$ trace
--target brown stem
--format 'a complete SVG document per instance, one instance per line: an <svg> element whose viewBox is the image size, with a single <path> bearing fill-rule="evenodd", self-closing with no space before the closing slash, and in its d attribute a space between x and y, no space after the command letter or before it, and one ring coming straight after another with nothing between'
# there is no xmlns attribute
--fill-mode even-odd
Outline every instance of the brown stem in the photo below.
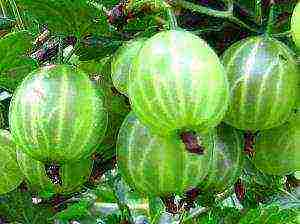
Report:
<svg viewBox="0 0 300 224"><path fill-rule="evenodd" d="M6 222L6 219L4 217L0 216L0 224L7 224L9 222Z"/></svg>
<svg viewBox="0 0 300 224"><path fill-rule="evenodd" d="M43 63L49 60L55 56L56 55L57 55L59 48L59 43L57 39L53 39L48 41L42 46L44 47L39 48L30 55L31 58L36 59L39 63Z"/></svg>
<svg viewBox="0 0 300 224"><path fill-rule="evenodd" d="M176 205L175 200L175 196L167 196L165 197L161 197L161 199L163 202L166 208L166 211L172 214L177 214L179 211L179 207Z"/></svg>
<svg viewBox="0 0 300 224"><path fill-rule="evenodd" d="M131 12L127 13L126 10L128 2L124 0L121 0L119 3L110 10L107 12L108 22L113 25L117 27L119 30L126 24L128 20L134 17L134 16Z"/></svg>
<svg viewBox="0 0 300 224"><path fill-rule="evenodd" d="M77 42L78 41L76 37L72 35L67 36L64 40L64 44L68 46L71 45L74 47Z"/></svg>
<svg viewBox="0 0 300 224"><path fill-rule="evenodd" d="M25 181L24 181L20 184L19 188L21 192L27 192L28 191L28 187Z"/></svg>
<svg viewBox="0 0 300 224"><path fill-rule="evenodd" d="M286 187L289 191L290 190L293 188L299 187L300 185L300 180L296 178L292 173L291 175L287 175L286 178L287 178L286 181Z"/></svg>
<svg viewBox="0 0 300 224"><path fill-rule="evenodd" d="M191 189L187 191L186 191L184 196L180 202L180 208L185 204L184 208L185 208L186 211L188 211L195 206L195 201L199 195L200 193L200 189L198 188L193 188Z"/></svg>
<svg viewBox="0 0 300 224"><path fill-rule="evenodd" d="M253 157L255 153L254 147L255 141L255 134L254 134L251 132L245 132L244 137L244 151L248 156Z"/></svg>
<svg viewBox="0 0 300 224"><path fill-rule="evenodd" d="M204 149L199 143L195 132L182 132L180 136L182 140L185 145L187 150L192 153L199 154L201 155L204 154Z"/></svg>
<svg viewBox="0 0 300 224"><path fill-rule="evenodd" d="M67 198L61 195L55 195L51 200L51 202L52 208L54 212L59 212L67 208L67 204L65 203L64 203L67 199Z"/></svg>
<svg viewBox="0 0 300 224"><path fill-rule="evenodd" d="M244 184L243 184L241 179L238 179L234 186L235 192L236 195L239 201L240 201L244 200L246 191Z"/></svg>
<svg viewBox="0 0 300 224"><path fill-rule="evenodd" d="M100 154L96 153L92 156L92 158L94 161L92 171L89 179L89 183L93 185L96 185L101 179L104 173L110 169L113 169L116 164L116 156L114 156L110 159L108 161L104 161L101 156Z"/></svg>
<svg viewBox="0 0 300 224"><path fill-rule="evenodd" d="M62 182L60 174L60 166L56 164L46 164L45 167L46 173L48 177L51 181L53 184L60 185L61 187L62 183Z"/></svg>

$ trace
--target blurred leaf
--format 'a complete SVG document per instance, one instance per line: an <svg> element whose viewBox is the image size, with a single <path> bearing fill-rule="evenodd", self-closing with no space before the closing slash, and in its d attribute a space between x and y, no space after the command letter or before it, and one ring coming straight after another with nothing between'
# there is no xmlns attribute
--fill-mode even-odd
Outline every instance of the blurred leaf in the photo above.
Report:
<svg viewBox="0 0 300 224"><path fill-rule="evenodd" d="M245 157L244 174L244 175L249 177L250 179L254 181L258 184L260 185L273 187L277 186L278 187L282 186L283 182L283 178L280 176L269 175L262 172L258 169L256 168L254 164L249 158L250 157Z"/></svg>
<svg viewBox="0 0 300 224"><path fill-rule="evenodd" d="M96 0L95 2L101 3L101 5L102 5L108 9L110 9L114 6L120 2L120 0Z"/></svg>
<svg viewBox="0 0 300 224"><path fill-rule="evenodd" d="M98 185L96 189L95 188L95 193L97 197L97 202L115 203L117 202L116 198L114 194L114 192L111 188L107 183L103 183L99 185Z"/></svg>
<svg viewBox="0 0 300 224"><path fill-rule="evenodd" d="M30 58L25 55L31 48L33 39L32 35L25 31L19 31L21 32L16 32L8 34L0 40L0 87L3 87L11 91L13 91L31 71L37 68L37 62Z"/></svg>
<svg viewBox="0 0 300 224"><path fill-rule="evenodd" d="M39 21L32 15L30 11L26 10L27 11L21 11L20 14L26 26L26 30L30 33L31 33L35 36L39 35L40 32L42 28L41 25L43 24L39 24Z"/></svg>
<svg viewBox="0 0 300 224"><path fill-rule="evenodd" d="M30 17L34 18L41 24L47 24L49 29L53 32L57 34L69 35L73 35L79 38L89 34L101 34L106 33L108 29L108 25L106 15L102 12L96 9L89 5L87 0L39 0L31 1L33 0L15 0L21 12L27 11Z"/></svg>
<svg viewBox="0 0 300 224"><path fill-rule="evenodd" d="M164 21L159 13L154 13L156 14L144 15L139 17L135 19L129 20L127 24L123 27L123 32L127 32L130 36L134 36L135 38L150 37L152 36L159 31L162 26L157 25L159 22Z"/></svg>
<svg viewBox="0 0 300 224"><path fill-rule="evenodd" d="M78 202L68 206L67 209L64 210L54 215L53 218L63 221L77 220L81 218L86 217L89 213L89 208L90 204L88 201L82 200Z"/></svg>
<svg viewBox="0 0 300 224"><path fill-rule="evenodd" d="M260 204L258 207L250 209L244 214L240 222L242 224L250 223L257 224L264 223L266 224L297 223L297 217L300 213L300 189L295 189L295 191L291 193L286 192L286 194L283 194L284 192L279 193L272 196L269 201L264 204Z"/></svg>
<svg viewBox="0 0 300 224"><path fill-rule="evenodd" d="M55 193L55 189L53 185L48 184L48 185L44 187L41 191L37 192L38 196L39 197L43 198L48 199L55 195L56 191ZM33 189L33 192L36 192L36 189ZM31 186L28 187L31 188Z"/></svg>
<svg viewBox="0 0 300 224"><path fill-rule="evenodd" d="M262 224L260 223L269 224L279 224L283 223L287 224L298 223L297 219L297 215L300 213L300 209L283 209L279 207L281 206L275 205L270 205L266 206L262 206L254 209L250 209L241 219L239 223L242 224Z"/></svg>
<svg viewBox="0 0 300 224"><path fill-rule="evenodd" d="M49 220L53 215L51 208L46 205L36 205L32 203L31 195L27 191L23 191L19 189L17 189L7 194L0 196L0 216L5 218L11 222L15 221L20 222L23 224L47 224L53 223Z"/></svg>
<svg viewBox="0 0 300 224"><path fill-rule="evenodd" d="M238 223L238 222L240 218L240 211L235 208L229 207L214 207L207 212L202 214L196 218L197 222L198 223L213 224L217 224L221 223L226 224Z"/></svg>
<svg viewBox="0 0 300 224"><path fill-rule="evenodd" d="M120 224L122 222L122 218L121 214L117 214L119 213L115 214L111 214L104 217L103 217L99 223L100 224Z"/></svg>
<svg viewBox="0 0 300 224"><path fill-rule="evenodd" d="M87 215L89 216L86 216L82 218L81 218L78 220L80 224L95 224L98 223L96 224L100 223L98 222L99 220L98 218L91 215Z"/></svg>
<svg viewBox="0 0 300 224"><path fill-rule="evenodd" d="M81 38L78 47L75 52L76 55L78 55L80 60L82 61L86 61L94 59L99 59L107 57L113 54L118 48L122 43L121 37L107 35L107 36L92 34L94 35L87 36L83 38Z"/></svg>

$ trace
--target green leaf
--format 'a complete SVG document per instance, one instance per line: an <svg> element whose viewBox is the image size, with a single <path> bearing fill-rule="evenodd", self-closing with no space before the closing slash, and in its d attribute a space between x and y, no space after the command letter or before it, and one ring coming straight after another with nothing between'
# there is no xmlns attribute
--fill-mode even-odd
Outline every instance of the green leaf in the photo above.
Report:
<svg viewBox="0 0 300 224"><path fill-rule="evenodd" d="M88 201L83 200L68 206L67 209L64 210L56 214L53 218L63 221L77 220L78 219L85 217L89 214L89 209L90 205Z"/></svg>
<svg viewBox="0 0 300 224"><path fill-rule="evenodd" d="M120 36L114 35L113 36L107 35L108 36L92 34L94 35L88 36L86 37L81 39L75 52L76 55L78 55L80 60L83 61L93 60L100 59L107 57L113 54L119 47L123 42Z"/></svg>
<svg viewBox="0 0 300 224"><path fill-rule="evenodd" d="M275 205L269 205L267 206L262 206L254 209L250 209L241 219L239 223L242 224L249 224L247 223L256 224L262 224L260 223L269 224L279 224L283 223L290 224L294 223L296 224L298 223L297 219L297 215L298 215L300 211L299 207L298 209L283 209L279 207L281 206Z"/></svg>
<svg viewBox="0 0 300 224"><path fill-rule="evenodd" d="M30 58L25 55L31 48L33 39L32 35L25 31L10 33L0 40L0 87L3 87L11 91L15 90L15 89L29 73L37 67L37 62Z"/></svg>
<svg viewBox="0 0 300 224"><path fill-rule="evenodd" d="M108 25L106 16L103 12L96 9L87 3L89 2L85 0L37 0L34 1L30 0L15 0L21 12L26 11L41 24L47 24L49 29L53 32L57 34L68 35L73 35L79 38L89 34L100 34L107 33Z"/></svg>
<svg viewBox="0 0 300 224"><path fill-rule="evenodd" d="M98 1L100 0L96 1L98 0L94 1L95 2L96 2L100 5L104 6L105 8L110 9L116 5L121 1L119 0L104 0ZM91 2L93 2L92 0ZM101 5L100 3L101 1Z"/></svg>
<svg viewBox="0 0 300 224"><path fill-rule="evenodd" d="M141 16L141 17L137 19L129 20L127 24L124 26L123 31L140 38L145 37L150 37L154 35L155 33L159 32L159 28L158 23L159 18L161 18L161 13L153 13L153 14Z"/></svg>
<svg viewBox="0 0 300 224"><path fill-rule="evenodd" d="M24 191L20 189L17 189L9 193L1 196L0 197L0 217L4 217L6 219L11 222L19 222L23 224L48 224L53 223L49 220L53 215L51 208L46 205L36 205L32 203L32 199L30 194L28 191Z"/></svg>
<svg viewBox="0 0 300 224"><path fill-rule="evenodd" d="M106 183L102 183L101 185L97 186L96 190L95 191L96 197L97 195L97 200L98 202L115 203L117 202L117 200L114 194L114 192L110 186Z"/></svg>
<svg viewBox="0 0 300 224"><path fill-rule="evenodd" d="M222 207L216 206L218 207L214 207L207 212L202 214L196 218L197 222L197 223L216 224L222 223L227 224L238 223L241 214L240 213L236 208L228 207Z"/></svg>

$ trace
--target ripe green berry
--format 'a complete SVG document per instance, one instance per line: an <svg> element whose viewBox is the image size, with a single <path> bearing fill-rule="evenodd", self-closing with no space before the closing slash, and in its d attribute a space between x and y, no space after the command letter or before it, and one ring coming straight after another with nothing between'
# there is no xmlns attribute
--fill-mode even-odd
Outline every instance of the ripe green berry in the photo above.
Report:
<svg viewBox="0 0 300 224"><path fill-rule="evenodd" d="M16 91L14 95L10 106L9 119L13 140L23 151L35 159L46 163L50 162L59 163L78 160L79 158L88 156L95 151L96 147L104 136L107 124L107 113L103 103L103 96L101 92L95 88L93 84L89 79L87 75L79 70L74 70L71 66L63 65L51 65L39 69L31 73L22 83Z"/></svg>
<svg viewBox="0 0 300 224"><path fill-rule="evenodd" d="M207 190L211 192L220 193L232 186L233 186L242 172L244 159L243 136L241 132L228 125L222 123L216 127L216 142L215 146L213 150L213 155L210 164L209 172L207 176L203 182L198 186L202 191Z"/></svg>
<svg viewBox="0 0 300 224"><path fill-rule="evenodd" d="M215 127L221 120L226 111L229 97L228 81L223 66L215 53L208 45L208 44L197 36L185 31L177 31L173 30L158 33L145 42L134 62L129 80L129 97L131 101L132 108L139 120L147 126L154 132L161 135L168 135L182 129L195 130L203 132Z"/></svg>
<svg viewBox="0 0 300 224"><path fill-rule="evenodd" d="M59 175L61 179L61 184L54 184L48 176L46 172L45 166L43 163L33 159L31 157L19 150L17 152L17 160L20 167L29 184L30 188L34 191L40 193L40 195L47 193L51 195L52 194L66 194L78 191L82 187L83 183L87 181L90 175L92 168L93 163L91 159L87 158L83 158L77 161L72 162L62 165L59 169Z"/></svg>
<svg viewBox="0 0 300 224"><path fill-rule="evenodd" d="M114 85L117 90L121 93L127 96L128 96L128 84L129 74L133 63L133 59L136 57L139 52L145 41L144 37L143 39L133 40L135 41L130 41L125 44L118 49L113 58L111 65L111 77Z"/></svg>
<svg viewBox="0 0 300 224"><path fill-rule="evenodd" d="M239 129L255 132L255 131L267 129L278 126L289 119L295 104L298 89L297 85L299 80L299 76L296 63L292 53L287 46L275 39L263 36L250 37L236 43L226 50L223 56L223 62L226 68L228 78L230 83L231 95L230 105L224 120L227 123Z"/></svg>
<svg viewBox="0 0 300 224"><path fill-rule="evenodd" d="M199 184L208 173L209 163L215 142L213 134L197 135L197 139L203 148L203 153L193 153L187 150L186 146L179 136L171 136L164 138L154 134L136 118L132 111L126 118L120 129L117 145L117 161L119 169L126 182L133 188L139 192L148 196L167 196L171 194L181 194L185 191L195 187Z"/></svg>
<svg viewBox="0 0 300 224"><path fill-rule="evenodd" d="M290 121L278 127L260 132L256 138L255 144L254 146L255 152L253 160L255 166L265 173L273 175L285 175L291 173L295 171L300 170L300 116L298 112Z"/></svg>

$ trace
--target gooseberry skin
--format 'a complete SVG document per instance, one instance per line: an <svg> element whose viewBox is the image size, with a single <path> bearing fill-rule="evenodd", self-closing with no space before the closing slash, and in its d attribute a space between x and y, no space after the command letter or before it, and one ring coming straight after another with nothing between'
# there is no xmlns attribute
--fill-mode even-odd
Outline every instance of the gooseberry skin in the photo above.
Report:
<svg viewBox="0 0 300 224"><path fill-rule="evenodd" d="M39 193L44 191L48 191L54 194L67 194L78 191L88 179L91 173L93 162L90 158L83 158L77 161L70 162L63 165L59 168L59 173L62 183L61 185L57 184L53 184L48 176L47 176L44 163L35 160L20 150L17 150L17 161L31 189L32 190Z"/></svg>
<svg viewBox="0 0 300 224"><path fill-rule="evenodd" d="M104 137L107 125L107 112L103 104L103 94L100 90L96 88L85 73L68 65L49 65L38 69L29 74L23 81L14 94L10 105L9 114L9 124L13 140L21 150L33 158L45 163L53 162L62 164L69 161L74 161L80 158L90 156L96 149L96 147Z"/></svg>
<svg viewBox="0 0 300 224"><path fill-rule="evenodd" d="M130 41L126 43L118 49L113 58L111 64L111 75L112 81L116 89L121 93L127 96L128 96L128 83L129 75L133 62L133 60L136 56L144 43L146 39L142 38L137 40Z"/></svg>
<svg viewBox="0 0 300 224"><path fill-rule="evenodd" d="M134 113L130 112L123 123L120 130L117 143L117 161L118 167L125 181L134 189L145 196L160 196L164 197L174 193L179 195L192 188L196 187L208 173L209 163L214 145L214 134L209 134L201 135L201 143L205 148L204 154L198 154L189 152L179 137L174 136L165 138L158 135L154 134L145 126L139 121Z"/></svg>
<svg viewBox="0 0 300 224"><path fill-rule="evenodd" d="M244 147L243 136L242 132L222 122L222 123L215 128L216 132L216 142L215 146L213 150L213 155L211 159L210 164L209 172L207 176L203 182L199 186L199 188L204 191L208 191L218 193L222 192L233 186L241 174L242 172L244 161Z"/></svg>
<svg viewBox="0 0 300 224"><path fill-rule="evenodd" d="M132 108L139 120L147 126L154 132L160 135L168 135L182 129L196 130L202 132L208 131L220 123L224 115L228 105L229 93L228 81L222 65L218 57L208 44L197 36L186 31L171 30L161 32L148 39L144 44L135 60L130 73L128 90Z"/></svg>
<svg viewBox="0 0 300 224"><path fill-rule="evenodd" d="M235 127L235 128L253 132L271 128L281 125L289 119L295 106L296 98L298 89L297 85L299 81L299 76L296 62L292 53L286 45L273 38L261 36L249 37L234 44L226 50L223 56L223 61L229 81L231 94L229 108L223 121Z"/></svg>
<svg viewBox="0 0 300 224"><path fill-rule="evenodd" d="M298 49L300 49L300 3L298 3L295 8L293 12L291 23L291 27L293 38L294 41Z"/></svg>
<svg viewBox="0 0 300 224"><path fill-rule="evenodd" d="M275 175L286 175L296 171L300 171L300 117L299 113L295 114L290 121L278 127L260 132L256 138L254 147L255 151L253 161L256 167L266 174Z"/></svg>

